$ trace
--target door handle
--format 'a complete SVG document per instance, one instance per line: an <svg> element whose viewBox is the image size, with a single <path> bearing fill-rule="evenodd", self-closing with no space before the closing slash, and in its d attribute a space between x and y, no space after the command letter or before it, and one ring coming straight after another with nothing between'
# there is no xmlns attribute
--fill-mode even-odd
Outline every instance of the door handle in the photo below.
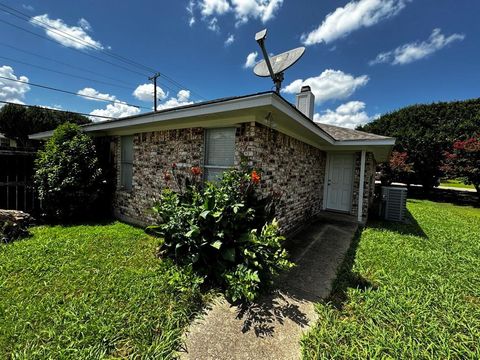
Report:
<svg viewBox="0 0 480 360"><path fill-rule="evenodd" d="M331 180L328 180L327 185L330 186L331 184Z"/></svg>

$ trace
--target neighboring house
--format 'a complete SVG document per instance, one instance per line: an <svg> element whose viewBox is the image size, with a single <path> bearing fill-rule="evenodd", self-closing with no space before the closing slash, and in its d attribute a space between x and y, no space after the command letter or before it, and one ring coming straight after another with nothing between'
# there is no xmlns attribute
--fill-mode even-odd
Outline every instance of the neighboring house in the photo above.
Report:
<svg viewBox="0 0 480 360"><path fill-rule="evenodd" d="M13 148L17 147L16 141L12 139L5 137L5 135L1 133L0 134L0 148Z"/></svg>
<svg viewBox="0 0 480 360"><path fill-rule="evenodd" d="M164 174L175 162L180 167L202 166L206 180L212 180L226 169L239 165L242 159L246 159L250 165L262 171L261 192L266 195L275 192L281 196L276 205L277 218L284 233L293 230L324 210L350 214L361 223L366 221L368 208L373 199L375 167L377 161L386 161L396 140L395 139L325 124L313 123L314 96L308 86L297 96L297 108L273 91L204 102L115 120L83 125L84 131L94 136L111 138L111 149L117 171L117 185L113 207L117 217L130 222L145 224L152 220L151 208L166 185ZM52 132L33 134L31 139L46 139Z"/></svg>

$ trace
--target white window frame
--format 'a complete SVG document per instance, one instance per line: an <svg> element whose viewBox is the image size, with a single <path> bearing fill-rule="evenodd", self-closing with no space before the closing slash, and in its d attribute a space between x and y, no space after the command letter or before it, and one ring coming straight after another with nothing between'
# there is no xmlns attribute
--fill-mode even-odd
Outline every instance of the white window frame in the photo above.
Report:
<svg viewBox="0 0 480 360"><path fill-rule="evenodd" d="M236 127L218 127L216 128L209 128L205 129L204 138L204 155L203 168L207 170L211 169L214 170L219 170L223 172L234 167L235 163L235 149ZM229 130L233 132L233 145L232 143L233 149L233 157L231 165L223 165L209 164L208 153L208 132L214 130ZM204 180L207 180L207 175L205 170L204 173Z"/></svg>

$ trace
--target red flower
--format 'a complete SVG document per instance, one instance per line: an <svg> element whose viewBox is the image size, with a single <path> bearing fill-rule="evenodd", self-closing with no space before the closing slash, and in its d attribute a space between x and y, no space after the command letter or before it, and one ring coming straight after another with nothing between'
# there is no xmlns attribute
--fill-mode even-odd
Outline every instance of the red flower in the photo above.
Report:
<svg viewBox="0 0 480 360"><path fill-rule="evenodd" d="M201 168L197 166L196 167L192 167L191 170L192 174L195 176L197 176L201 174L202 172Z"/></svg>
<svg viewBox="0 0 480 360"><path fill-rule="evenodd" d="M251 174L251 179L254 184L259 184L261 179L260 175L254 170L253 170Z"/></svg>
<svg viewBox="0 0 480 360"><path fill-rule="evenodd" d="M164 179L167 184L172 178L171 174L167 172L164 172Z"/></svg>

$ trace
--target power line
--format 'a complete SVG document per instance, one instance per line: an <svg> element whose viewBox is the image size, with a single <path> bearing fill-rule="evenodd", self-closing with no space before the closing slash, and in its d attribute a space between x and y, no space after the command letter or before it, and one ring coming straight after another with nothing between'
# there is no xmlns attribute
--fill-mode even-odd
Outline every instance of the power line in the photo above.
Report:
<svg viewBox="0 0 480 360"><path fill-rule="evenodd" d="M132 73L134 73L143 77L147 77L149 75L146 75L137 71L130 69L119 64L114 63L107 60L86 52L81 51L75 48L65 47L70 50L76 51L84 55L98 60L108 64L116 67L121 68ZM9 22L3 19L0 19L0 22L4 23L33 35L47 40L52 42L56 44L58 44L58 42L46 36L41 35L29 30L22 27Z"/></svg>
<svg viewBox="0 0 480 360"><path fill-rule="evenodd" d="M40 26L44 28L49 28L50 30L58 35L68 38L72 41L76 42L84 46L107 53L108 55L118 59L138 68L142 68L147 71L156 71L152 68L125 57L108 50L101 46L94 44L60 29L49 24L43 21L37 19L33 19L33 22ZM2 10L25 21L32 22L30 15L9 6L3 3L0 3L0 7L1 6L10 10ZM15 13L10 12L14 11Z"/></svg>
<svg viewBox="0 0 480 360"><path fill-rule="evenodd" d="M64 110L50 108L37 105L21 104L5 101L0 100L0 103L13 105L25 107L35 107L44 108L49 110L61 112L66 113L74 114L92 117L103 118L112 120L117 118L99 115L95 115L79 112Z"/></svg>
<svg viewBox="0 0 480 360"><path fill-rule="evenodd" d="M146 107L115 100L110 100L103 98L87 95L77 93L67 90L56 88L45 85L33 83L26 81L15 79L7 78L9 77L0 76L0 79L3 79L15 82L26 84L32 86L50 90L64 93L82 97L95 100L116 104L116 103L125 105L133 107L151 110L151 108Z"/></svg>
<svg viewBox="0 0 480 360"><path fill-rule="evenodd" d="M14 49L14 50L28 54L51 61L70 67L93 74L99 76L118 82L128 85L129 87L114 84L106 82L102 82L102 83L114 86L122 87L131 90L137 87L139 85L130 84L124 81L106 76L102 74L80 67L50 58L45 56L21 49L12 45L0 42L0 46L1 45ZM177 91L166 85L161 82L161 86L173 92ZM81 78L91 80L89 81L101 82L100 80L94 80L90 78L80 77ZM24 64L31 66L42 68L42 67L24 62ZM44 70L58 72L53 70L44 68ZM22 61L11 59L13 61L21 62ZM69 76L75 76L70 74L69 74ZM79 77L78 75L74 77Z"/></svg>
<svg viewBox="0 0 480 360"><path fill-rule="evenodd" d="M93 44L71 34L61 30L41 20L35 19L34 22L44 28L49 28L50 30L58 35L85 46L102 52L106 55L129 64L129 65L144 69L151 72L158 73L156 69L142 64L138 62L115 53L100 46ZM0 6L2 6L4 11L16 17L28 22L31 22L31 17L27 14L0 2ZM166 74L160 73L161 76L181 89L183 88L189 90L194 94L201 99L205 99L204 97L168 76ZM10 12L12 11L21 15ZM10 10L5 10L6 8Z"/></svg>
<svg viewBox="0 0 480 360"><path fill-rule="evenodd" d="M81 51L75 48L65 47L68 49L74 51L76 51L82 54L98 60L106 63L126 70L140 75L143 77L146 75L133 70L131 70L123 66L109 61L96 56L92 54ZM0 22L2 22L13 27L31 34L40 38L45 39L54 43L57 44L57 41L54 40L50 38L34 32L19 26L11 23L3 19L0 19ZM173 92L177 91L168 86L164 84L160 84L164 87Z"/></svg>
<svg viewBox="0 0 480 360"><path fill-rule="evenodd" d="M31 55L36 57L60 64L64 66L70 67L74 69L88 73L108 79L131 87L132 89L138 85L130 84L122 80L110 77L98 72L93 71L79 66L64 62L42 55L22 49L6 43L0 42L0 45L13 49L16 51Z"/></svg>
<svg viewBox="0 0 480 360"><path fill-rule="evenodd" d="M132 88L121 85L119 85L103 81L90 78L72 74L44 67L26 62L19 60L18 60L3 56L0 56L0 58L29 66L37 68L43 70L48 71L59 74L76 78L90 81L102 84L126 89L131 90L131 89Z"/></svg>

